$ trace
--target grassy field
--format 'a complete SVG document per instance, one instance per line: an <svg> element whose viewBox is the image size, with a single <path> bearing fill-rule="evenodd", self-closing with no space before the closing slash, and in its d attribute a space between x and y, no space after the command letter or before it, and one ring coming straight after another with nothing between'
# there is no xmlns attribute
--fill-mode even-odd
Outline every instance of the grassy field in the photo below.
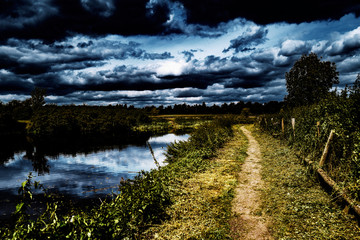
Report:
<svg viewBox="0 0 360 240"><path fill-rule="evenodd" d="M263 165L263 179L266 184L266 188L262 194L263 198L262 212L258 214L266 214L272 218L271 232L275 239L360 239L360 230L354 217L346 213L347 207L342 212L342 208L336 203L336 197L330 195L322 189L314 174L310 174L308 169L300 163L300 161L295 155L293 151L279 141L257 130L253 127L250 127L259 143L262 149Z"/></svg>

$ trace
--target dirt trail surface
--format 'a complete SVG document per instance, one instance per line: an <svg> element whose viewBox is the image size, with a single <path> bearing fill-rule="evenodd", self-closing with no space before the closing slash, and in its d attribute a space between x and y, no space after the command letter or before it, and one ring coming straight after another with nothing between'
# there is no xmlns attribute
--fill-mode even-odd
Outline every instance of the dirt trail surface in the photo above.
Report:
<svg viewBox="0 0 360 240"><path fill-rule="evenodd" d="M231 222L232 237L235 239L254 239L258 240L265 239L273 239L268 231L266 218L256 214L262 211L260 209L261 202L260 195L260 191L263 187L263 182L261 178L261 167L260 163L261 159L261 151L258 143L252 135L250 131L243 126L241 129L249 141L249 147L247 151L248 156L245 161L242 167L242 171L238 174L239 183L235 191L235 197L233 203L233 210L235 216Z"/></svg>

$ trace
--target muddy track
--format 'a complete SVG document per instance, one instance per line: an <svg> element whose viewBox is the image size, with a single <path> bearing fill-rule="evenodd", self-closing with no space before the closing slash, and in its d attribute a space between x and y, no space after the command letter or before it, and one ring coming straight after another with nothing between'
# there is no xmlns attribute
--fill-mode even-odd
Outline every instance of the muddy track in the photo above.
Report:
<svg viewBox="0 0 360 240"><path fill-rule="evenodd" d="M238 176L239 183L235 191L235 198L234 198L232 210L235 216L231 222L232 237L235 239L243 239L241 240L252 239L260 240L263 239L273 239L271 236L267 227L267 219L259 213L261 213L260 207L261 203L260 192L264 184L261 178L261 154L259 144L252 135L250 131L243 126L241 129L248 139L249 145L247 152L248 156L245 160L241 171Z"/></svg>

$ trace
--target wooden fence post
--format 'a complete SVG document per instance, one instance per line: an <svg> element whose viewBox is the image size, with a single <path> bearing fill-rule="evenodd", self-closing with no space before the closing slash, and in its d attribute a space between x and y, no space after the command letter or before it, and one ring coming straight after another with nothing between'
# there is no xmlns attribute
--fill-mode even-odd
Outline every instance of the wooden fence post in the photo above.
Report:
<svg viewBox="0 0 360 240"><path fill-rule="evenodd" d="M322 167L325 163L329 149L331 140L333 139L333 136L335 132L335 130L331 130L329 137L326 144L322 155L319 163L319 167Z"/></svg>
<svg viewBox="0 0 360 240"><path fill-rule="evenodd" d="M282 132L283 136L285 132L284 123L284 118L282 118L281 122Z"/></svg>
<svg viewBox="0 0 360 240"><path fill-rule="evenodd" d="M295 118L293 118L291 119L293 131L294 138L295 136Z"/></svg>
<svg viewBox="0 0 360 240"><path fill-rule="evenodd" d="M319 125L320 127L320 123L321 122L317 121L317 134L318 138L320 135L320 130Z"/></svg>

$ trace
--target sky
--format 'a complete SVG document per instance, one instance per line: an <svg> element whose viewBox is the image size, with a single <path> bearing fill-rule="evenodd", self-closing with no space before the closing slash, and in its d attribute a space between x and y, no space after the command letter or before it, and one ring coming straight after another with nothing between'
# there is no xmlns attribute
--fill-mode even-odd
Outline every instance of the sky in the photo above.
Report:
<svg viewBox="0 0 360 240"><path fill-rule="evenodd" d="M47 89L46 103L102 105L128 104L140 107L152 105L199 104L204 102L208 105L237 102L255 102L282 101L286 93L285 74L302 55L314 52L325 61L336 62L340 83L334 87L340 89L352 84L360 72L360 3L355 0L315 0L291 1L277 0L271 1L205 0L65 0L0 0L0 100L4 103L14 100L24 100L30 97L31 91L36 87Z"/></svg>

